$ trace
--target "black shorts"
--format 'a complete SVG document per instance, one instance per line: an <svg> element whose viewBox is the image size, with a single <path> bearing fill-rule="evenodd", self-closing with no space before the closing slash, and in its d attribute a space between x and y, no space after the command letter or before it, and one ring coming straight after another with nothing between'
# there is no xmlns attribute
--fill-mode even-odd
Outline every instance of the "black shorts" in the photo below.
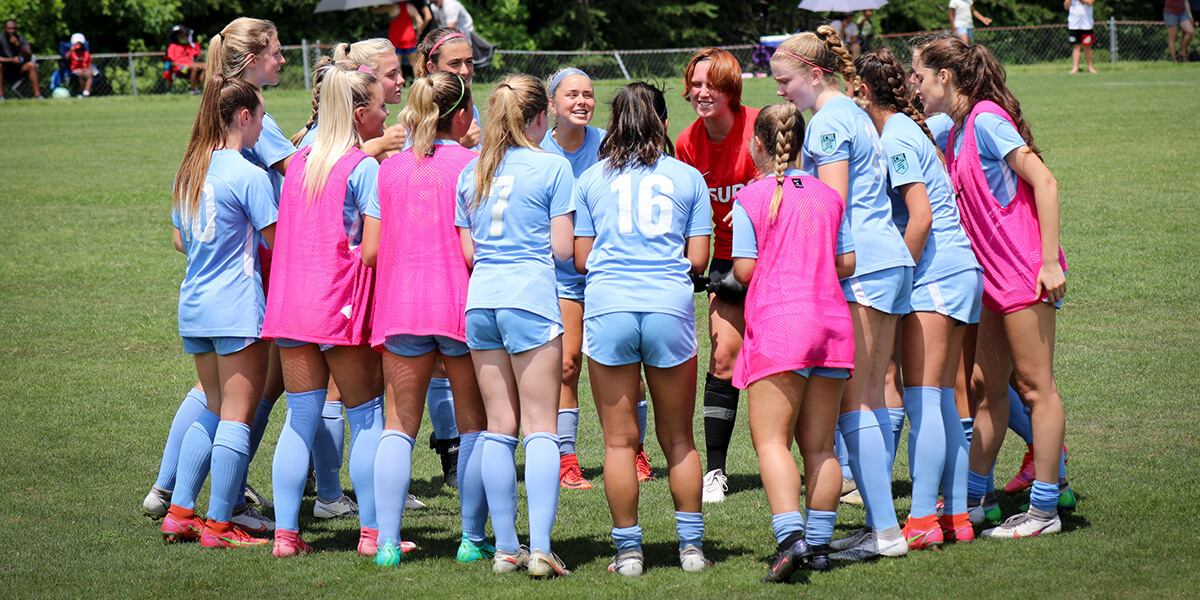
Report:
<svg viewBox="0 0 1200 600"><path fill-rule="evenodd" d="M1095 37L1093 29L1083 30L1068 29L1069 40L1072 45L1080 45L1088 47L1093 46Z"/></svg>
<svg viewBox="0 0 1200 600"><path fill-rule="evenodd" d="M711 281L717 281L722 279L732 271L733 262L732 259L726 259L712 258L709 265L708 276Z"/></svg>

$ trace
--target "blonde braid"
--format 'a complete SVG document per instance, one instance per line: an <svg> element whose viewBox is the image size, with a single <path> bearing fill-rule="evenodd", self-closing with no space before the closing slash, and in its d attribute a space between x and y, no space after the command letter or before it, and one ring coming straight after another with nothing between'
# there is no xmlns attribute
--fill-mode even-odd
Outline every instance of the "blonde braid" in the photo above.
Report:
<svg viewBox="0 0 1200 600"><path fill-rule="evenodd" d="M838 70L845 81L848 93L853 94L853 90L857 89L861 82L858 77L851 54L844 44L836 30L832 26L824 25L817 29L817 35L825 44L827 49L834 54L839 66Z"/></svg>
<svg viewBox="0 0 1200 600"><path fill-rule="evenodd" d="M779 126L776 135L776 145L774 154L775 164L774 173L777 184L772 196L769 217L773 223L776 218L782 200L786 166L790 161L792 153L793 137L792 131L795 125L797 113L793 105L789 104L783 109L787 115L782 117L782 123L776 110L772 115Z"/></svg>

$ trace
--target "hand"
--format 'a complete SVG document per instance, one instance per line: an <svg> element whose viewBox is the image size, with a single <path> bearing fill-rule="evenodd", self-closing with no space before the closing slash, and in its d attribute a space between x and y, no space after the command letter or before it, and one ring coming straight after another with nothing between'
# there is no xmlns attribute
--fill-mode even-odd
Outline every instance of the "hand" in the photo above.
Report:
<svg viewBox="0 0 1200 600"><path fill-rule="evenodd" d="M407 131L403 125L399 124L395 124L386 128L381 136L382 150L387 151L398 151L402 150L407 140Z"/></svg>
<svg viewBox="0 0 1200 600"><path fill-rule="evenodd" d="M1056 255L1050 262L1044 262L1039 271L1037 277L1035 294L1039 299L1044 296L1052 303L1056 303L1065 296L1066 288L1065 276Z"/></svg>
<svg viewBox="0 0 1200 600"><path fill-rule="evenodd" d="M990 26L993 21L992 19L988 18L983 18L982 21L985 26Z"/></svg>
<svg viewBox="0 0 1200 600"><path fill-rule="evenodd" d="M481 136L481 129L477 119L473 119L470 127L468 131L460 140L461 145L466 148L472 148L479 144Z"/></svg>
<svg viewBox="0 0 1200 600"><path fill-rule="evenodd" d="M733 211L731 210L726 213L724 217L722 217L722 222L727 226L732 224L733 216Z"/></svg>
<svg viewBox="0 0 1200 600"><path fill-rule="evenodd" d="M710 282L709 278L706 275L689 272L689 277L694 285L694 293L699 293L706 292Z"/></svg>

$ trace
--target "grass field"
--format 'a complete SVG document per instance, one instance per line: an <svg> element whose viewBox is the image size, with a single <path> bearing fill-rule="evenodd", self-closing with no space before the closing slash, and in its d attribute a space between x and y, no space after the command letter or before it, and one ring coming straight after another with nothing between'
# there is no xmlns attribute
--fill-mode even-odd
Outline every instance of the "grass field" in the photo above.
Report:
<svg viewBox="0 0 1200 600"><path fill-rule="evenodd" d="M1081 497L1078 510L1065 516L1062 535L1012 542L984 541L816 574L792 587L758 584L774 549L769 518L742 409L730 457L730 498L723 504L706 506L706 551L717 565L701 575L678 570L666 477L642 486L642 525L646 531L648 575L632 581L609 574L611 524L602 490L562 492L554 548L575 572L551 583L491 574L487 564L459 565L452 557L458 540L457 497L441 480L435 453L417 448L412 489L430 508L406 514L404 535L422 548L399 568L383 570L354 553L358 523L301 521L317 553L301 559L276 560L267 549L217 551L161 543L157 524L140 515L139 503L153 481L170 417L196 374L177 337L175 309L184 259L170 247L169 190L198 102L181 96L3 103L0 110L0 363L0 597L224 598L313 597L619 598L868 597L1200 597L1200 322L1200 193L1195 178L1200 169L1200 71L1193 65L1121 64L1095 76L1065 76L1059 65L1012 69L1009 78L1060 188L1064 243L1070 263L1068 298L1059 318L1056 375L1067 408L1071 482ZM592 482L601 484L602 442L585 380L579 458ZM300 93L267 92L268 108L289 134L308 117L309 99ZM271 453L285 410L281 402L251 472L251 484L269 494ZM770 79L747 81L744 102L757 107L775 100ZM997 467L998 486L1014 474L1023 448L1010 440ZM672 81L671 130L676 135L693 117ZM849 506L839 513L837 537L863 524L863 511ZM908 482L897 481L897 511L908 513ZM597 96L607 101L618 83L600 83ZM1000 496L1006 515L1023 501ZM661 451L648 440L648 448L662 474ZM607 119L607 105L599 105L596 125Z"/></svg>

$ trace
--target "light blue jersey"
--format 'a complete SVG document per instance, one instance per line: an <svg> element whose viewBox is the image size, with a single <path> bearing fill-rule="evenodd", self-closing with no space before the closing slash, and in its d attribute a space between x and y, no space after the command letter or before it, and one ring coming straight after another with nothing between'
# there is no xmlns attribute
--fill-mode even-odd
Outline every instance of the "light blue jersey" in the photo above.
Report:
<svg viewBox="0 0 1200 600"><path fill-rule="evenodd" d="M575 193L577 237L595 237L593 247L587 261L585 319L614 312L658 312L691 319L694 315L693 284L688 276L691 264L684 254L687 238L712 234L711 210L707 185L698 170L664 154L653 168L638 167L616 172L606 169L607 161L592 166L580 177Z"/></svg>
<svg viewBox="0 0 1200 600"><path fill-rule="evenodd" d="M361 245L363 218L370 206L374 205L378 213L378 180L379 162L373 158L369 157L360 161L352 171L348 179L343 214L343 221L351 248Z"/></svg>
<svg viewBox="0 0 1200 600"><path fill-rule="evenodd" d="M732 210L733 215L732 222L733 235L732 246L732 258L757 258L758 254L756 228L739 201L735 198ZM836 246L836 254L840 255L854 251L854 244L849 222L844 218L839 225ZM784 174L788 177L799 177L806 174L799 169L787 169ZM767 175L768 179L773 179L773 175Z"/></svg>
<svg viewBox="0 0 1200 600"><path fill-rule="evenodd" d="M187 261L186 275L180 287L178 325L181 337L259 337L265 310L265 301L258 258L258 248L261 242L260 230L276 222L277 210L270 183L265 173L232 150L216 150L213 154L205 180L203 196L197 215L183 215L177 210L172 212L172 224L180 230Z"/></svg>
<svg viewBox="0 0 1200 600"><path fill-rule="evenodd" d="M475 171L479 159L471 160L460 174L457 186L456 226L470 229L475 248L475 259L468 290L466 310L512 308L524 310L561 323L550 238L550 222L552 218L574 212L571 197L574 181L568 161L563 157L524 147L508 149L493 177L489 195L479 207L473 207L475 199Z"/></svg>
<svg viewBox="0 0 1200 600"><path fill-rule="evenodd" d="M888 161L889 183L888 194L891 199L894 220L901 233L905 231L909 216L908 209L899 191L902 186L914 183L924 183L929 199L932 215L931 230L914 272L914 285L920 285L963 270L980 268L963 229L948 173L938 156L932 142L912 119L901 113L896 113L889 118L884 127L881 139Z"/></svg>
<svg viewBox="0 0 1200 600"><path fill-rule="evenodd" d="M855 277L898 266L915 266L892 219L891 208L886 195L887 169L879 137L869 116L848 97L838 96L827 101L821 109L811 117L806 128L802 159L803 170L816 177L818 166L848 160L849 188L845 218L849 220L855 245L856 263Z"/></svg>
<svg viewBox="0 0 1200 600"><path fill-rule="evenodd" d="M268 113L264 113L262 130L256 143L252 148L242 148L242 155L253 164L258 166L266 171L274 191L274 198L277 206L281 194L283 179L283 175L271 168L276 163L289 157L297 151L295 147L284 134L272 116Z"/></svg>
<svg viewBox="0 0 1200 600"><path fill-rule="evenodd" d="M598 162L598 150L607 131L586 125L584 143L573 152L566 152L554 139L551 131L542 138L541 149L565 157L570 163L573 174L576 180L589 168ZM574 261L561 261L555 260L558 297L582 301L584 297L585 277L574 268Z"/></svg>
<svg viewBox="0 0 1200 600"><path fill-rule="evenodd" d="M939 113L926 117L925 124L930 130L933 136L935 144L939 150L945 151L950 131L954 125L953 121L946 113Z"/></svg>
<svg viewBox="0 0 1200 600"><path fill-rule="evenodd" d="M976 117L975 128L978 152L983 172L988 182L988 186L1002 207L1006 207L1017 194L1018 176L1006 162L1005 157L1011 152L1027 144L1014 126L1002 117L991 113L982 113ZM956 154L961 151L963 144L963 136L960 130L954 141Z"/></svg>
<svg viewBox="0 0 1200 600"><path fill-rule="evenodd" d="M307 130L297 147L298 150L312 145L316 138L318 125L315 122L312 127Z"/></svg>

